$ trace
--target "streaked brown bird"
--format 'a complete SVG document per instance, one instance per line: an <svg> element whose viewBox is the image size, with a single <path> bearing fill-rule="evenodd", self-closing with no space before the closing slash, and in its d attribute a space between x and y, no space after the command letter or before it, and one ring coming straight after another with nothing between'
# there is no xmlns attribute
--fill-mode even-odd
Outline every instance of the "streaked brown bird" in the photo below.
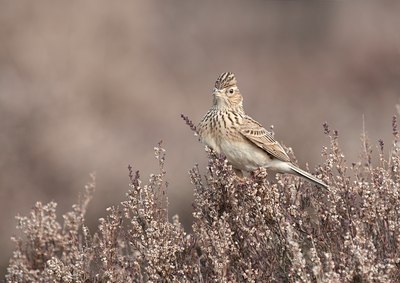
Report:
<svg viewBox="0 0 400 283"><path fill-rule="evenodd" d="M201 141L218 153L225 155L227 159L234 169L242 171L252 172L262 168L270 169L280 173L288 173L296 175L306 179L311 182L326 189L329 187L321 180L293 164L284 149L274 138L270 132L263 128L261 124L245 114L243 106L243 98L237 86L237 82L233 73L229 72L225 72L218 77L213 90L213 104L212 106L197 127Z"/></svg>

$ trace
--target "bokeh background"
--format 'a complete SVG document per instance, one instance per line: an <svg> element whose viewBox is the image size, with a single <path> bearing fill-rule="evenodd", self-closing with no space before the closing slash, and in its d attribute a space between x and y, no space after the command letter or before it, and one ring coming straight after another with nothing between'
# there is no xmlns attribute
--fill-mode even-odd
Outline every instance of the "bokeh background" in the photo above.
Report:
<svg viewBox="0 0 400 283"><path fill-rule="evenodd" d="M167 151L167 177L169 184L170 215L178 213L189 231L191 222L192 187L187 172L196 162L205 170L206 156L202 147L179 116L184 112L197 123L211 104L211 90L218 75L225 71L235 72L244 98L247 112L266 127L274 125L277 139L292 147L302 167L307 163L312 167L321 162L321 148L328 143L321 125L326 121L340 132L340 141L349 162L356 160L360 150L360 138L363 122L374 146L380 138L391 143L391 119L400 96L400 1L394 1L228 1L21 1L0 1L0 218L1 222L0 253L1 274L3 275L13 248L10 238L15 232L15 214L27 215L36 201L57 201L60 215L68 211L89 178L89 173L96 171L97 189L88 213L88 224L94 231L98 219L106 214L105 209L122 201L128 188L128 164L139 170L145 183L150 173L157 170L157 162L154 158L153 148L161 139Z"/></svg>

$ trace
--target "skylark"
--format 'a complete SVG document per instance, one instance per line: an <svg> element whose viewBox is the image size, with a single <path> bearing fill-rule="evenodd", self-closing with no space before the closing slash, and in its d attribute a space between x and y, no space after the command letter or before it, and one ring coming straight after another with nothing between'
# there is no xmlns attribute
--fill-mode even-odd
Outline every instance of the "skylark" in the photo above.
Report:
<svg viewBox="0 0 400 283"><path fill-rule="evenodd" d="M234 169L242 171L252 172L262 168L270 169L280 173L290 173L304 178L317 185L327 189L329 187L321 180L293 164L284 149L262 125L250 117L245 114L243 107L243 98L237 86L237 82L233 73L227 72L220 75L217 80L213 92L213 104L212 106L197 127L201 141L218 153L225 155L227 159Z"/></svg>

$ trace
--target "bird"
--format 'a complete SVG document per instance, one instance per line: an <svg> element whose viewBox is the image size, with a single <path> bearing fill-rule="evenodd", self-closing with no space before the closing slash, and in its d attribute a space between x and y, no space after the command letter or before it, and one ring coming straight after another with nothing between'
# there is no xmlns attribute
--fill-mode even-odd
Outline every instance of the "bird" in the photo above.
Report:
<svg viewBox="0 0 400 283"><path fill-rule="evenodd" d="M328 185L323 181L295 165L279 142L276 141L272 133L267 130L258 122L245 113L243 105L243 97L237 85L237 81L235 75L231 72L224 72L217 79L212 92L213 98L213 103L211 107L198 125L197 128L200 141L209 147L217 153L224 155L235 171L239 173L246 172L255 172L261 169L271 170L280 173L287 173L299 176L320 187L328 190Z"/></svg>

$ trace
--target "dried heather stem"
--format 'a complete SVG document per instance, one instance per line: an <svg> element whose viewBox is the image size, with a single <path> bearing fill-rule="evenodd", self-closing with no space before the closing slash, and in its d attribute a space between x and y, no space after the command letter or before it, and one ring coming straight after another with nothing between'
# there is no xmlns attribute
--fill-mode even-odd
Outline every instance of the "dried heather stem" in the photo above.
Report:
<svg viewBox="0 0 400 283"><path fill-rule="evenodd" d="M165 151L160 143L155 149L159 169L157 174L152 174L147 184L142 184L139 171L135 171L129 166L130 189L127 194L127 199L118 206L109 208L105 217L100 219L97 231L92 235L84 224L84 216L94 188L94 178L86 188L78 204L73 206L73 210L65 215L63 226L56 220L56 203L42 204L37 202L29 217L17 217L22 236L12 238L16 246L7 271L6 281L12 282L264 282L398 282L400 278L400 210L400 149L396 142L392 143L389 160L383 155L384 141L378 140L379 162L374 162L371 148L364 128L362 135L362 154L360 160L349 166L340 148L338 131L332 131L326 122L323 129L329 140L329 145L323 148L324 164L318 167L317 171L321 178L333 184L331 193L316 191L308 182L300 183L295 176L278 175L272 182L260 173L239 179L225 158L208 149L209 162L204 177L199 166L195 166L189 173L194 189L193 217L194 221L192 234L185 232L177 216L169 220L167 206L165 172ZM392 125L395 141L397 138L397 120L393 118ZM193 123L186 117L182 115L187 124L194 130Z"/></svg>

